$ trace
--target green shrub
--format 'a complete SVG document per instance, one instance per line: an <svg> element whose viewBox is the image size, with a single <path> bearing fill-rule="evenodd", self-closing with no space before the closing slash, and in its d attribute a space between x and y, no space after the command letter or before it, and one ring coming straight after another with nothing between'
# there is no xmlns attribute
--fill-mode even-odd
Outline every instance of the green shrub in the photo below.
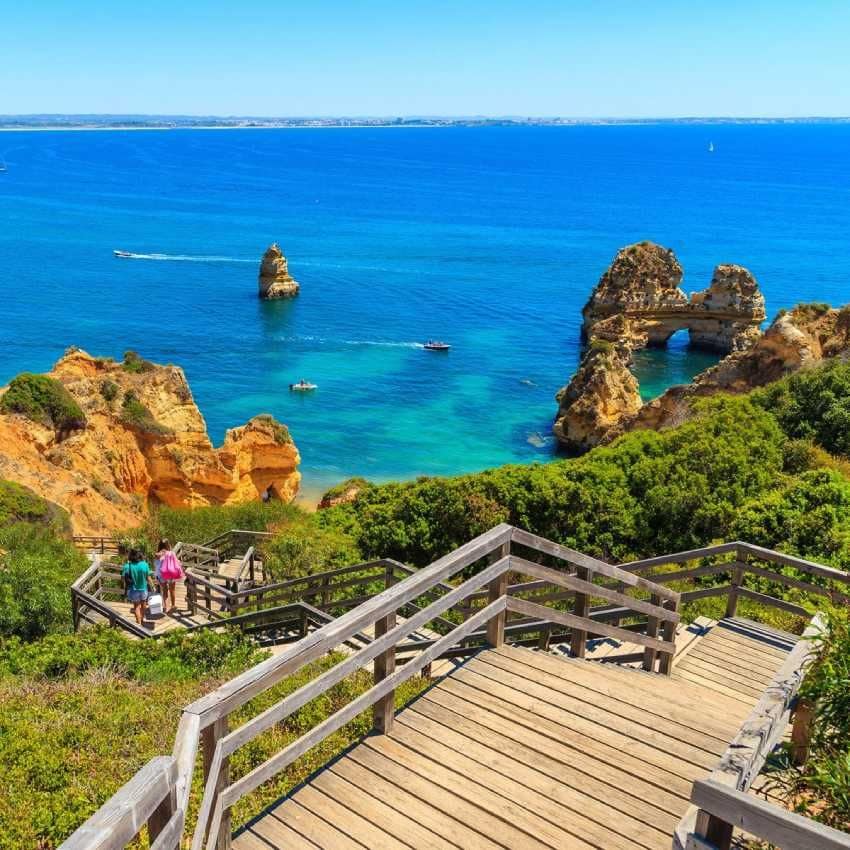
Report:
<svg viewBox="0 0 850 850"><path fill-rule="evenodd" d="M52 632L68 631L71 627L69 586L87 566L86 558L69 542L59 538L49 529L26 523L17 523L0 530L0 638L16 636L26 640L34 640Z"/></svg>
<svg viewBox="0 0 850 850"><path fill-rule="evenodd" d="M124 353L122 368L127 372L135 374L149 372L155 369L155 364L142 358L139 354L131 350L129 350Z"/></svg>
<svg viewBox="0 0 850 850"><path fill-rule="evenodd" d="M7 413L18 413L36 422L62 432L83 428L86 424L85 414L66 388L57 380L44 375L23 373L12 380L5 394L0 399L0 411Z"/></svg>
<svg viewBox="0 0 850 850"><path fill-rule="evenodd" d="M120 389L117 383L106 378L101 384L100 391L101 396L108 402L112 402L116 399Z"/></svg>
<svg viewBox="0 0 850 850"><path fill-rule="evenodd" d="M70 520L66 511L58 506L38 496L31 490L17 483L0 479L0 527L19 522L23 522L53 527L58 533L68 533L70 529Z"/></svg>
<svg viewBox="0 0 850 850"><path fill-rule="evenodd" d="M273 431L276 443L280 445L289 444L293 442L291 435L287 427L277 421L274 417L269 414L260 414L253 418L266 423L270 425Z"/></svg>
<svg viewBox="0 0 850 850"><path fill-rule="evenodd" d="M358 563L360 554L353 540L341 531L320 528L308 520L288 526L278 533L264 548L264 569L267 575L276 581L305 576L318 572Z"/></svg>
<svg viewBox="0 0 850 850"><path fill-rule="evenodd" d="M167 436L173 434L173 430L159 423L147 407L141 403L132 391L126 391L122 405L122 411L119 419L123 424L140 433L155 436Z"/></svg>

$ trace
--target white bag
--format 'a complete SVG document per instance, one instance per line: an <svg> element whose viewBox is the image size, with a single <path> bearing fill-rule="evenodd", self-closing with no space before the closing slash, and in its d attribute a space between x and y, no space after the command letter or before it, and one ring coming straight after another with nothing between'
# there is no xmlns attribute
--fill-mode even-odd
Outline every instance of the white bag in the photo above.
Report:
<svg viewBox="0 0 850 850"><path fill-rule="evenodd" d="M163 613L163 602L161 594L157 593L153 593L148 598L147 604L148 608L148 612L150 616L161 616Z"/></svg>

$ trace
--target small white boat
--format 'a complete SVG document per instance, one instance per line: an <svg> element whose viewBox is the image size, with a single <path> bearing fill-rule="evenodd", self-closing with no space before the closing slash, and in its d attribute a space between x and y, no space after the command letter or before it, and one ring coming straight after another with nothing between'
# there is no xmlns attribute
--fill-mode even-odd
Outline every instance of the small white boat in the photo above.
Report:
<svg viewBox="0 0 850 850"><path fill-rule="evenodd" d="M430 351L448 351L451 346L445 342L437 340L429 340L424 343L423 348Z"/></svg>
<svg viewBox="0 0 850 850"><path fill-rule="evenodd" d="M290 391L295 391L302 392L311 391L317 389L317 385L313 383L308 382L302 379L299 382L291 384L289 386Z"/></svg>
<svg viewBox="0 0 850 850"><path fill-rule="evenodd" d="M713 153L715 149L712 141L709 142L708 151L709 153Z"/></svg>
<svg viewBox="0 0 850 850"><path fill-rule="evenodd" d="M120 258L130 258L133 256L131 252L120 250L114 250L114 256Z"/></svg>

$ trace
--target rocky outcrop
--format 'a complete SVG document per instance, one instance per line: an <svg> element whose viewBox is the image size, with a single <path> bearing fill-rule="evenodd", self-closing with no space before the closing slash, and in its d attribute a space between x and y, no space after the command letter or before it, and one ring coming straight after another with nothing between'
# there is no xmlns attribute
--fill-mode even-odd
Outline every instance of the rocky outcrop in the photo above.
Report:
<svg viewBox="0 0 850 850"><path fill-rule="evenodd" d="M300 286L290 275L288 271L288 262L277 243L273 243L266 251L261 262L259 274L259 297L263 299L273 299L294 297L298 294Z"/></svg>
<svg viewBox="0 0 850 850"><path fill-rule="evenodd" d="M764 301L754 277L740 265L718 265L707 290L694 293L688 298L680 287L683 276L682 268L671 250L647 241L621 249L600 279L583 310L583 337L587 340L597 337L634 348L665 344L673 334L682 329L688 329L691 344L725 353L745 347L758 333L758 328L765 318Z"/></svg>
<svg viewBox="0 0 850 850"><path fill-rule="evenodd" d="M560 443L572 450L581 450L601 442L612 429L618 427L623 418L634 415L639 411L641 404L638 382L628 367L628 354L606 341L594 340L573 379L555 396L561 408L552 430Z"/></svg>
<svg viewBox="0 0 850 850"><path fill-rule="evenodd" d="M87 415L85 427L66 436L21 414L0 414L0 478L18 482L70 512L76 533L102 533L138 524L150 506L192 507L236 503L259 498L265 490L288 502L296 496L300 480L298 451L285 428L268 416L258 416L239 428L229 430L220 449L213 447L182 370L174 366L160 366L136 359L122 363L73 350L58 361L49 375L61 382Z"/></svg>
<svg viewBox="0 0 850 850"><path fill-rule="evenodd" d="M678 330L687 329L692 345L726 353L747 351L760 337L759 327L765 317L764 299L752 274L740 265L718 264L708 287L687 297L681 287L684 272L672 251L647 240L621 249L601 277L583 310L582 335L590 343L575 376L555 397L560 406L553 427L556 438L569 449L587 449L611 438L642 416L651 417L650 409L641 406L638 383L630 369L631 351L648 346L663 346ZM659 402L664 417L675 419L681 410L673 395Z"/></svg>
<svg viewBox="0 0 850 850"><path fill-rule="evenodd" d="M368 481L361 477L355 477L346 480L327 491L322 497L317 506L320 510L354 502L362 491L370 486Z"/></svg>
<svg viewBox="0 0 850 850"><path fill-rule="evenodd" d="M788 312L781 313L763 334L759 335L749 348L731 353L717 364L696 376L691 384L671 387L665 393L643 405L636 414L622 417L620 423L607 434L605 439L609 440L621 433L639 428L659 429L679 424L691 415L693 400L719 393L740 394L775 381L793 372L816 365L824 360L850 355L850 308L834 309L819 305L801 305Z"/></svg>

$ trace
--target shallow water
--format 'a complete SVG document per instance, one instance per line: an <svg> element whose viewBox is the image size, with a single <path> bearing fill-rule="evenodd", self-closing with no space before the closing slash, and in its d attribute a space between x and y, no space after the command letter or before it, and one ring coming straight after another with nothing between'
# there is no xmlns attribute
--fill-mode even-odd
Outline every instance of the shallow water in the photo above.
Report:
<svg viewBox="0 0 850 850"><path fill-rule="evenodd" d="M289 425L302 454L305 486L315 492L347 475L360 474L379 480L476 470L499 463L550 459L555 449L549 434L556 392L578 364L580 308L618 247L646 237L673 247L686 270L686 290L705 288L718 262L739 262L755 272L767 297L769 315L800 300L844 301L850 256L850 125L604 127L0 133L0 152L10 169L0 176L0 281L4 292L0 345L0 381L24 369L45 370L72 343L102 356L134 348L150 359L182 365L215 439L256 412L270 412ZM640 352L636 366L646 398L688 379L714 359L688 349L676 338L669 352ZM280 241L303 291L293 302L260 303L256 296L257 263L272 240ZM419 344L429 337L445 338L454 346L448 354L425 352ZM289 393L288 384L303 377L320 385L314 394ZM146 256L127 260L112 258L116 247Z"/></svg>

